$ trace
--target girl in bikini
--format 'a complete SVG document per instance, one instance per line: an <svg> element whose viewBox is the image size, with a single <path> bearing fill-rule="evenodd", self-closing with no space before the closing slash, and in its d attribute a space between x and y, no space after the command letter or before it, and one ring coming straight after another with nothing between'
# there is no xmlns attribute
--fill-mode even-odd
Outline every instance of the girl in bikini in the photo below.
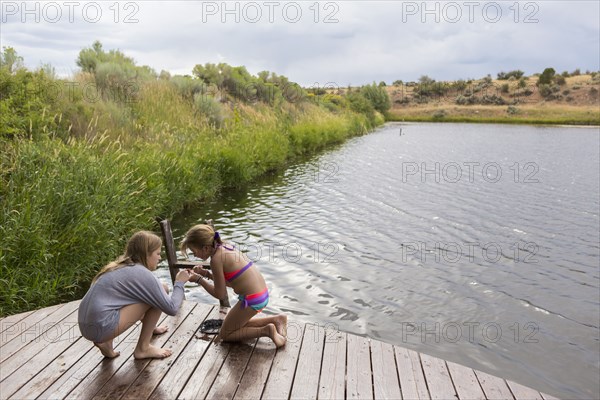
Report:
<svg viewBox="0 0 600 400"><path fill-rule="evenodd" d="M226 286L230 286L238 296L239 301L228 313L215 340L216 344L221 341L232 342L241 341L261 337L270 337L278 348L286 344L287 315L281 314L269 317L253 318L267 305L269 298L268 290L262 275L256 266L234 247L223 243L218 233L209 225L196 225L189 229L181 244L181 253L186 254L189 249L196 257L205 260L210 258L210 265L212 273L197 266L189 281L199 283L209 294L218 299L223 299L227 297L227 291ZM204 277L211 279L213 283L209 283Z"/></svg>

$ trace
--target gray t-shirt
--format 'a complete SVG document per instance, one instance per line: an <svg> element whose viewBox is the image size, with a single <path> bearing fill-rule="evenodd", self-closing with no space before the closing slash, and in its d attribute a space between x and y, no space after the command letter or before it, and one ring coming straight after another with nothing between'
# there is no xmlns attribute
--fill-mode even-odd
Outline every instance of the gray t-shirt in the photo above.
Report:
<svg viewBox="0 0 600 400"><path fill-rule="evenodd" d="M141 264L130 265L104 274L92 285L80 303L78 313L79 328L83 336L89 340L96 342L106 341L108 336L113 334L118 325L121 309L129 304L144 303L169 315L175 315L179 309L185 296L182 282L175 282L172 295L167 295L160 281L154 274Z"/></svg>

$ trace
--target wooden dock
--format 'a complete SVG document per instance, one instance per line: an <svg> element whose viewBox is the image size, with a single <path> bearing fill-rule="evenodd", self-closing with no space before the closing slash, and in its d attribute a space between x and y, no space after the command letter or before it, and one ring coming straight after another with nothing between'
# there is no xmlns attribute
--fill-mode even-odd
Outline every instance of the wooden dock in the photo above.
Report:
<svg viewBox="0 0 600 400"><path fill-rule="evenodd" d="M299 325L290 321L287 345L278 351L269 340L263 339L246 343L214 345L211 337L199 333L200 322L208 318L219 318L220 307L185 301L176 317L163 317L162 324L169 326L168 332L153 339L154 345L170 348L174 355L164 360L135 360L132 356L139 332L136 325L115 340L116 350L122 354L113 360L104 359L96 348L80 335L77 325L77 310L79 302L75 301L0 319L0 398L5 399L61 399L65 398L148 399L316 399L478 399L549 400L555 398L516 383L398 346L310 324Z"/></svg>

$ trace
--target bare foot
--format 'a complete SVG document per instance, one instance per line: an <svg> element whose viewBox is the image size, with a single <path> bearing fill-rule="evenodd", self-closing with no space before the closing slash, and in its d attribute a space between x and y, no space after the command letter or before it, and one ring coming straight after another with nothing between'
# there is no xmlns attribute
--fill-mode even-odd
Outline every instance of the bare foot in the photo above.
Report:
<svg viewBox="0 0 600 400"><path fill-rule="evenodd" d="M166 326L162 326L160 327L155 327L153 331L153 335L159 335L164 333L168 331L169 328Z"/></svg>
<svg viewBox="0 0 600 400"><path fill-rule="evenodd" d="M276 328L274 324L268 324L267 327L269 330L269 336L273 341L277 348L279 348L285 345L287 339L283 336L278 333Z"/></svg>
<svg viewBox="0 0 600 400"><path fill-rule="evenodd" d="M114 358L120 355L120 352L115 351L113 347L113 341L111 340L106 342L100 343L95 343L94 341L94 344L101 352L105 357L110 358Z"/></svg>
<svg viewBox="0 0 600 400"><path fill-rule="evenodd" d="M168 357L172 355L172 351L168 349L165 349L150 345L145 351L143 351L136 349L134 352L134 359L142 359L153 358L160 359Z"/></svg>
<svg viewBox="0 0 600 400"><path fill-rule="evenodd" d="M277 332L278 333L282 336L287 338L287 315L284 314L280 314L275 317L275 324Z"/></svg>

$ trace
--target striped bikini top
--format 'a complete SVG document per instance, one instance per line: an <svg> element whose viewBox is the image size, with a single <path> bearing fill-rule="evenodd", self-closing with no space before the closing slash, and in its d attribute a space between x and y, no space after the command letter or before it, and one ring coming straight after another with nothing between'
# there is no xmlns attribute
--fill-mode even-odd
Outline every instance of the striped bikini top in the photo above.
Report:
<svg viewBox="0 0 600 400"><path fill-rule="evenodd" d="M251 260L250 262L243 267L237 270L230 272L224 272L224 276L227 282L231 282L232 281L241 275L249 268L254 264ZM233 247L229 247L225 245L218 245L218 247L222 247L227 250L233 251L234 249Z"/></svg>

